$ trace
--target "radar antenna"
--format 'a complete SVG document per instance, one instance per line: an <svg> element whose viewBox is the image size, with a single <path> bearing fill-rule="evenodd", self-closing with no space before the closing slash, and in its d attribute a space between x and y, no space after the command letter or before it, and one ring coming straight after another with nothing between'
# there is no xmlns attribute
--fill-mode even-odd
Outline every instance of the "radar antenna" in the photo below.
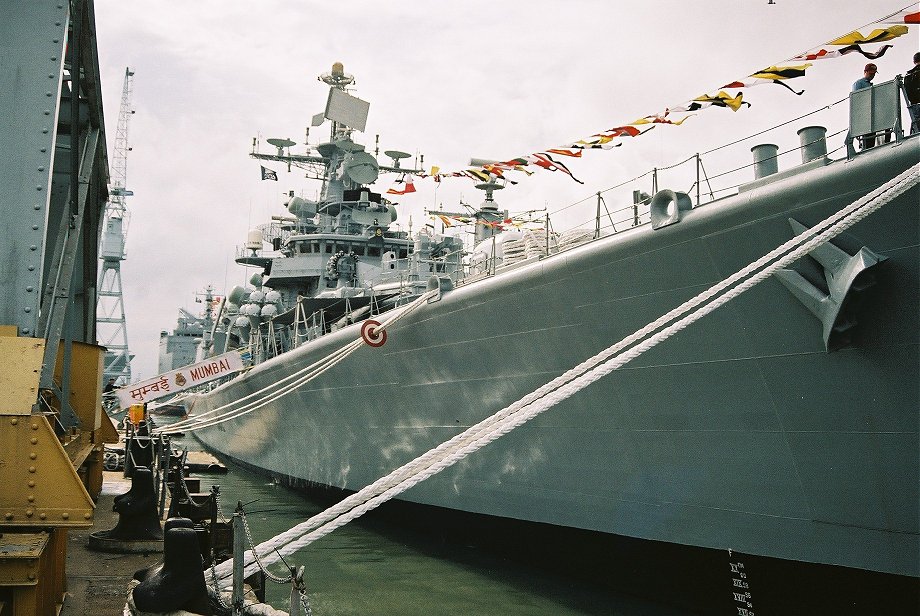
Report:
<svg viewBox="0 0 920 616"><path fill-rule="evenodd" d="M321 74L318 79L329 85L343 90L345 87L354 83L355 79L353 75L344 72L344 68L342 62L335 62L332 67L332 71Z"/></svg>
<svg viewBox="0 0 920 616"><path fill-rule="evenodd" d="M131 149L128 144L129 119L134 112L131 108L132 89L134 72L126 67L119 115L114 144L111 185L109 189L109 199L106 205L101 252L102 263L99 275L97 305L96 309L97 339L106 349L103 371L103 382L113 378L118 386L130 383L132 374L130 363L133 356L129 353L121 280L120 263L126 258L125 249L129 219L125 198L134 194L126 187L127 154Z"/></svg>
<svg viewBox="0 0 920 616"><path fill-rule="evenodd" d="M401 151L393 150L388 150L384 152L385 155L393 160L393 169L400 169L400 160L406 158L410 157L410 154Z"/></svg>
<svg viewBox="0 0 920 616"><path fill-rule="evenodd" d="M285 149L296 145L296 142L289 139L275 138L269 138L266 142L273 146L277 149L277 156L284 156Z"/></svg>

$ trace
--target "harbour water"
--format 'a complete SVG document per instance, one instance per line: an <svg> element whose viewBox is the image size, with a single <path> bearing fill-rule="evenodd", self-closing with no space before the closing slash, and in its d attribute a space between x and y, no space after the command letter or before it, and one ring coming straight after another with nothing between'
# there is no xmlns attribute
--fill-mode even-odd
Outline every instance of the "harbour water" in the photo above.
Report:
<svg viewBox="0 0 920 616"><path fill-rule="evenodd" d="M614 594L604 589L504 559L476 547L435 542L417 533L374 518L349 524L285 560L292 566L305 566L305 580L312 610L316 616L339 616L389 614L428 616L435 614L469 614L522 616L551 615L558 616L594 615L647 616L675 616L688 613L625 595ZM219 484L224 515L229 515L238 501L243 501L255 542L275 536L322 510L324 505L228 461L227 475L200 475L203 492ZM287 609L290 588L268 582L267 601L278 609ZM190 436L172 440L177 448L201 449L199 444Z"/></svg>

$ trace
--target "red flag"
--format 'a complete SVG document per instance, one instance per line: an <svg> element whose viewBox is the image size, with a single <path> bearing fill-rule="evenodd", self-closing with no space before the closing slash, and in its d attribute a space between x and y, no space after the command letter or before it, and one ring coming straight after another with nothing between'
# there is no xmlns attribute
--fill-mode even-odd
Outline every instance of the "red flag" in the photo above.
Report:
<svg viewBox="0 0 920 616"><path fill-rule="evenodd" d="M575 157L582 157L582 150L574 151L566 149L548 149L547 152L566 156Z"/></svg>
<svg viewBox="0 0 920 616"><path fill-rule="evenodd" d="M634 137L640 134L640 130L632 126L623 126L619 127L616 127L609 129L603 133L597 134L593 136L607 137L611 137L609 138L624 136Z"/></svg>
<svg viewBox="0 0 920 616"><path fill-rule="evenodd" d="M524 158L533 164L551 171L561 170L577 182L583 184L583 182L574 177L570 170L562 163L553 159L548 153L535 153Z"/></svg>
<svg viewBox="0 0 920 616"><path fill-rule="evenodd" d="M404 189L398 190L395 188L391 188L387 190L387 194L402 195L409 193L417 192L412 181L407 181Z"/></svg>

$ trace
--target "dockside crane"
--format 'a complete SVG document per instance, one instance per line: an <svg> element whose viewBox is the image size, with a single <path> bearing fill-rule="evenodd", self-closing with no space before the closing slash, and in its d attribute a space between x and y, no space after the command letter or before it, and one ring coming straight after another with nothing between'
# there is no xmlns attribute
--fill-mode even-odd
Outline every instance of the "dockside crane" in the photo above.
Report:
<svg viewBox="0 0 920 616"><path fill-rule="evenodd" d="M132 89L134 72L130 68L126 68L115 140L108 200L106 207L100 258L102 262L99 274L97 312L97 334L99 343L107 348L104 360L103 383L114 377L117 387L131 382L131 355L129 351L121 279L121 262L126 259L125 245L128 231L129 215L125 198L133 194L126 186L127 156L130 151L128 137L129 121L134 112L131 108Z"/></svg>

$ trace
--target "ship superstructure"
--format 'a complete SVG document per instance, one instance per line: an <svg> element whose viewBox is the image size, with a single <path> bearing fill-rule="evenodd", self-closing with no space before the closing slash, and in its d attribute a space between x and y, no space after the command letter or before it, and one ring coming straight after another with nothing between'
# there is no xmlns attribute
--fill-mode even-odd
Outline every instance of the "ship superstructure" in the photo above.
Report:
<svg viewBox="0 0 920 616"><path fill-rule="evenodd" d="M309 148L307 155L289 154L294 142L284 139L268 139L277 151L272 154L252 153L253 158L307 167L323 184L319 199L313 201L290 192L284 205L289 214L251 231L236 262L261 269L249 279L253 287L235 287L228 295L228 301L221 311L215 336L216 353L243 346L252 346L252 358L256 363L289 350L305 341L391 308L424 290L432 273L455 278L462 274L463 243L457 237L426 233L411 239L408 233L393 227L398 215L392 203L369 187L381 172L420 172L400 166L400 160L410 155L399 151L388 151L392 165L381 165L363 146L352 139L355 130L363 129L369 105L344 91L355 80L338 64L319 78L330 87L329 104L319 118L331 120L329 140Z"/></svg>

